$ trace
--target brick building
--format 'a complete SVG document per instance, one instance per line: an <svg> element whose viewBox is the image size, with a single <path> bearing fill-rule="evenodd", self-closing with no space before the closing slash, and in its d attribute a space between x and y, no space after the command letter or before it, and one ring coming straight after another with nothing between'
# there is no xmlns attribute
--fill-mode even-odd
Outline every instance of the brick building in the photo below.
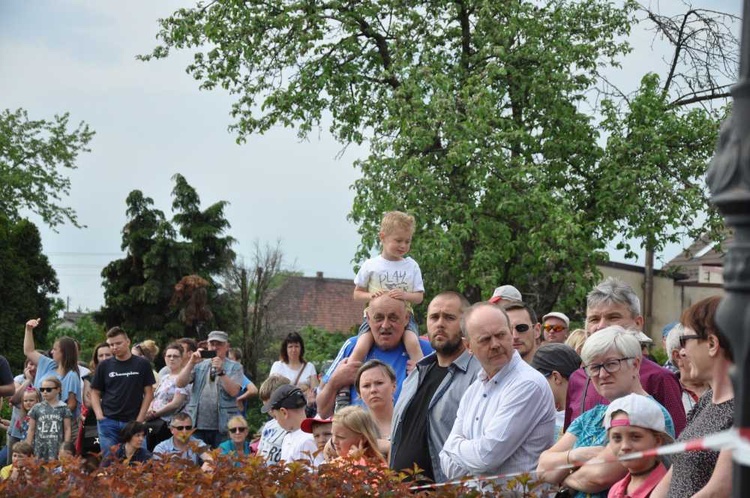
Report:
<svg viewBox="0 0 750 498"><path fill-rule="evenodd" d="M353 335L362 321L364 304L355 302L352 297L354 288L353 279L324 278L322 271L314 277L291 276L287 278L282 285L273 291L266 301L268 322L273 324L273 334L278 337L284 337L290 332L297 332L309 325L332 332L340 332Z"/></svg>

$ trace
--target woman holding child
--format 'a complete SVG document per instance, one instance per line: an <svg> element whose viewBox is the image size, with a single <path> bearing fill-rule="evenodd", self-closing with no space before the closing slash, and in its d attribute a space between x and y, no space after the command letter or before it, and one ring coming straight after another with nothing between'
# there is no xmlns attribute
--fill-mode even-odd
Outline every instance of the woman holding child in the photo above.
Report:
<svg viewBox="0 0 750 498"><path fill-rule="evenodd" d="M574 496L582 498L588 496L606 498L608 488L627 475L627 469L615 460L611 448L607 447L607 434L604 424L606 405L598 405L576 418L564 435L548 450L541 454L537 470L544 481L566 487L575 492ZM633 393L648 396L640 383L639 370L642 358L641 346L635 335L616 325L598 331L586 340L581 352L584 368L599 394L611 402ZM659 405L664 415L666 430L670 436L674 436L674 425L667 411ZM579 467L583 463L594 458L609 459L609 463ZM550 470L570 464L577 465L573 470Z"/></svg>
<svg viewBox="0 0 750 498"><path fill-rule="evenodd" d="M684 329L680 338L681 352L690 364L691 374L695 379L707 382L711 389L704 393L688 416L687 425L677 441L687 441L727 430L733 426L734 402L734 393L729 371L733 364L733 355L728 338L717 328L715 321L716 313L721 297L715 296L698 302L683 312L680 322ZM653 497L682 497L727 496L731 495L732 473L731 450L717 451L706 450L697 452L685 452L674 455L671 468L654 492Z"/></svg>

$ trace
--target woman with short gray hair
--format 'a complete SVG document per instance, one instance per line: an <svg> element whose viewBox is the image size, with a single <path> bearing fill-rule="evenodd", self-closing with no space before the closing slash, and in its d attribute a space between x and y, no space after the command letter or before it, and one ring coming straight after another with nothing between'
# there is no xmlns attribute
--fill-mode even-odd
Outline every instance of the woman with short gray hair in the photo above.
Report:
<svg viewBox="0 0 750 498"><path fill-rule="evenodd" d="M541 454L537 470L544 481L566 487L575 493L572 495L580 498L588 496L606 498L608 488L626 475L628 470L614 460L614 456L607 447L607 434L603 424L607 406L602 404L585 412L573 422L566 433L548 450ZM584 368L597 392L609 402L632 393L649 396L641 385L639 373L642 357L640 344L635 335L616 325L602 329L587 339L581 352ZM669 434L674 438L674 424L666 409L662 407ZM580 467L583 463L594 458L609 459L610 463ZM551 470L569 464L577 466L571 470Z"/></svg>

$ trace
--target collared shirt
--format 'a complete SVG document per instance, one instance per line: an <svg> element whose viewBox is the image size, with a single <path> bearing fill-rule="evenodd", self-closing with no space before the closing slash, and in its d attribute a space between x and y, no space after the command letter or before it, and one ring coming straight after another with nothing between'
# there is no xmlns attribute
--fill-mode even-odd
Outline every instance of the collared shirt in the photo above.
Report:
<svg viewBox="0 0 750 498"><path fill-rule="evenodd" d="M545 377L522 360L518 352L514 351L511 361L490 379L483 370L461 399L455 423L440 455L441 469L449 481L467 475L479 476L531 471L536 468L539 454L553 445L555 429L555 411L553 394Z"/></svg>
<svg viewBox="0 0 750 498"><path fill-rule="evenodd" d="M631 480L631 475L629 474L624 478L613 485L608 493L607 498L646 498L650 497L651 493L665 475L667 471L666 467L660 462L649 474L643 483L634 491L632 495L627 494L627 489Z"/></svg>
<svg viewBox="0 0 750 498"><path fill-rule="evenodd" d="M177 448L174 443L174 437L171 437L157 444L153 451L153 455L155 459L159 459L164 456L175 456L189 460L197 465L201 464L200 454L209 450L208 446L198 438L191 436L187 442L188 446L183 449ZM200 453L196 453L190 445L197 445Z"/></svg>
<svg viewBox="0 0 750 498"><path fill-rule="evenodd" d="M664 407L665 407L671 416L678 436L686 425L686 416L682 402L682 390L677 378L671 372L652 361L644 357L642 361L639 374L643 389ZM606 405L610 402L598 394L592 382L587 382L588 377L582 367L570 375L566 403L566 428L583 412L589 410L599 404ZM585 406L581 410L581 403L585 393Z"/></svg>
<svg viewBox="0 0 750 498"><path fill-rule="evenodd" d="M428 436L428 448L436 482L444 482L446 478L441 469L439 454L453 427L461 398L474 381L481 370L478 360L466 349L462 354L451 363L447 374L433 395L427 410ZM433 353L418 362L415 368L403 383L401 395L394 409L393 424L391 436L391 464L398 449L404 424L403 417L430 367L437 363L437 354Z"/></svg>

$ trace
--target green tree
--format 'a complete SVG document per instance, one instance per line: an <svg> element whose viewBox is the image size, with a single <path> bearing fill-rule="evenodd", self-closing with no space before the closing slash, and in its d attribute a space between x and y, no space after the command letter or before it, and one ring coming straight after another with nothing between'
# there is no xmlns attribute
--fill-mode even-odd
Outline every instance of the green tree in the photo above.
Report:
<svg viewBox="0 0 750 498"><path fill-rule="evenodd" d="M105 290L105 305L97 316L109 327L119 325L138 336L166 339L185 335L197 338L198 332L192 320L189 324L179 318L186 316L183 307L190 305L190 300L174 300L177 285L184 276L195 275L208 282L207 294L209 303L217 294L214 278L220 269L235 258L231 249L234 239L224 233L230 226L224 215L225 202L218 202L201 211L199 195L180 174L174 176L173 205L174 216L172 221L167 220L163 212L153 207L154 201L138 190L132 191L126 199L128 221L123 229L122 248L127 253L125 257L111 262L102 272ZM221 317L214 317L216 321L207 324L221 323Z"/></svg>
<svg viewBox="0 0 750 498"><path fill-rule="evenodd" d="M595 264L607 258L603 250L632 218L632 210L618 210L624 200L639 197L639 182L616 182L620 166L602 146L595 111L589 110L588 93L602 84L601 73L630 49L625 39L634 21L635 4L629 1L618 7L604 1L549 0L544 2L467 0L452 2L317 2L290 0L254 3L224 0L181 9L160 22L160 45L142 59L166 58L174 48L196 51L187 71L207 90L220 86L238 97L232 105L233 129L241 142L248 134L265 132L274 125L296 126L303 137L325 120L333 136L344 144L369 142L369 156L355 164L364 174L353 186L356 194L350 218L360 225L361 242L355 259L367 258L377 242L378 224L384 210L399 209L415 214L418 224L412 250L423 269L428 294L454 287L476 302L501 283L514 283L541 313L556 304L572 310L598 276ZM605 132L627 136L620 118ZM675 178L693 177L675 162ZM704 156L702 150L683 167L690 169ZM689 119L702 120L700 131L706 131L709 119L694 115ZM678 224L673 209L663 226ZM693 135L672 140L692 141Z"/></svg>
<svg viewBox="0 0 750 498"><path fill-rule="evenodd" d="M63 170L76 168L76 161L80 153L89 152L88 145L94 133L83 121L74 129L70 129L68 113L54 116L54 120L29 120L26 110L20 109L13 111L6 109L0 113L0 212L12 220L18 220L26 209L40 216L44 223L53 228L67 221L77 227L81 226L73 209L61 205L61 197L68 195L71 184Z"/></svg>
<svg viewBox="0 0 750 498"><path fill-rule="evenodd" d="M31 318L42 318L41 325L34 331L41 348L48 344L46 336L53 317L51 310L52 300L49 296L58 292L58 282L54 271L43 253L40 233L34 224L25 219L11 220L4 214L0 214L0 294L0 300L3 304L0 313L0 350L17 372L23 369L23 328L26 321Z"/></svg>

